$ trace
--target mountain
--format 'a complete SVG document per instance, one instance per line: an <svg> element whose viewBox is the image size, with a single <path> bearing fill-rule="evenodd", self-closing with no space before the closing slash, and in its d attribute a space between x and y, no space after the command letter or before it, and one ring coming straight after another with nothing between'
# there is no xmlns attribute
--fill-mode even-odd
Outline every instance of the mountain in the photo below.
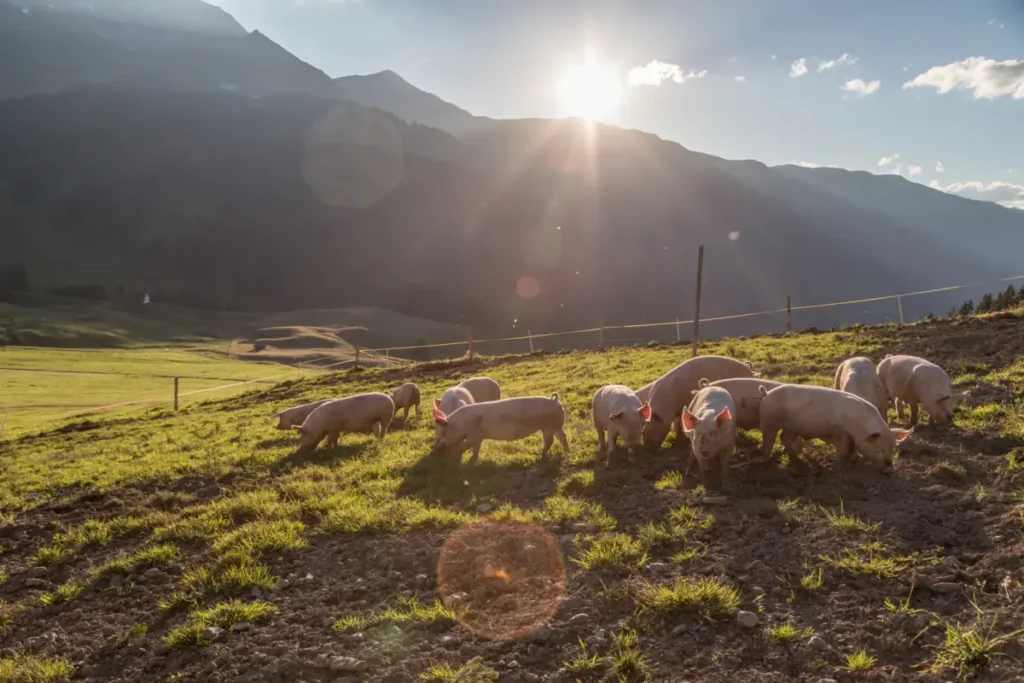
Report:
<svg viewBox="0 0 1024 683"><path fill-rule="evenodd" d="M415 87L393 71L386 70L375 74L347 76L335 79L345 98L368 107L375 107L391 113L408 122L414 122L444 130L458 137L473 135L489 130L496 122L492 119L476 116L432 94Z"/></svg>
<svg viewBox="0 0 1024 683"><path fill-rule="evenodd" d="M919 188L967 215L980 210L969 232L936 227L935 240L878 208L753 162L725 162L647 134L572 120L502 121L470 142L353 102L291 94L246 99L232 94L133 90L118 87L0 102L0 232L6 262L25 264L36 288L71 284L189 292L238 309L278 309L372 305L443 321L472 323L482 332L508 332L514 318L536 330L667 320L691 315L697 245L706 245L704 311L707 317L779 308L790 294L796 305L868 297L1003 276L1024 247L1024 214ZM893 317L891 301L876 306L799 312L798 326ZM758 318L709 327L710 334L779 329L782 320ZM904 304L908 316L944 311L964 294L957 294ZM881 178L886 191L919 191L893 178ZM970 243L996 245L975 256Z"/></svg>
<svg viewBox="0 0 1024 683"><path fill-rule="evenodd" d="M258 32L248 33L223 11L197 0L104 0L95 3L76 0L60 0L52 5L35 0L0 0L0 61L6 66L0 73L0 99L61 92L72 88L119 84L137 87L200 90L226 90L252 96L263 96L277 92L312 94L324 97L338 97L338 89L325 73L303 62Z"/></svg>

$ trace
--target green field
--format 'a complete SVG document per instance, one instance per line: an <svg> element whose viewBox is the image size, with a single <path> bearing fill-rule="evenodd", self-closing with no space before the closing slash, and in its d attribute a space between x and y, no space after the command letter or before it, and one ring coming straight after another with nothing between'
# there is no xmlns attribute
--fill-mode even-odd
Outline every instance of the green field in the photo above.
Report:
<svg viewBox="0 0 1024 683"><path fill-rule="evenodd" d="M894 475L883 476L865 462L838 463L832 450L817 441L799 458L760 462L758 432L740 434L726 506L702 506L705 491L672 439L659 453L616 454L609 470L597 456L589 405L595 389L610 382L640 387L690 355L680 346L550 354L319 375L240 396L79 425L0 443L0 631L9 681L38 667L67 672L96 680L223 681L333 680L340 676L400 681L511 680L621 681L950 680L979 673L987 680L1012 680L1024 655L1024 580L1020 560L1024 531L1024 320L1010 317L715 342L701 349L750 361L766 378L829 385L838 362L852 355L903 352L926 356L947 367L957 386L973 392L948 431L923 425L901 448ZM561 394L571 450L539 462L540 436L510 443L486 442L477 466L429 456L434 431L427 417L393 424L384 442L349 434L333 449L298 454L294 435L273 430L269 412L310 400L419 383L426 402L469 375L497 378L506 396ZM145 368L176 361L150 352ZM209 376L224 368L210 358Z"/></svg>
<svg viewBox="0 0 1024 683"><path fill-rule="evenodd" d="M246 362L229 358L224 345L173 348L55 349L24 347L0 347L0 423L7 415L4 437L9 438L72 419L119 413L157 406L173 406L173 377L179 377L179 405L184 406L198 400L226 397L263 384L245 386L244 381L262 380L269 382L293 379L313 371L269 363ZM207 390L223 387L215 392Z"/></svg>

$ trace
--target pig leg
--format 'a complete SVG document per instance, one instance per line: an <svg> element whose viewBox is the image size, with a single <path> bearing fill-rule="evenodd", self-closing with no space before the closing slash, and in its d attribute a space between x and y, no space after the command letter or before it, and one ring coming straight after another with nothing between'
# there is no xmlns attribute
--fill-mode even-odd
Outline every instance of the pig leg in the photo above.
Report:
<svg viewBox="0 0 1024 683"><path fill-rule="evenodd" d="M599 451L604 451L606 448L605 428L601 425L596 422L595 421L594 426L598 436Z"/></svg>
<svg viewBox="0 0 1024 683"><path fill-rule="evenodd" d="M410 406L406 405L404 409L403 417L403 421L408 421L408 418L410 410Z"/></svg>
<svg viewBox="0 0 1024 683"><path fill-rule="evenodd" d="M559 428L555 433L555 436L558 440L563 449L563 454L568 455L569 453L569 446L567 441L567 437L565 433L563 428Z"/></svg>
<svg viewBox="0 0 1024 683"><path fill-rule="evenodd" d="M904 418L904 402L899 398L894 396L893 399L898 420L902 422Z"/></svg>
<svg viewBox="0 0 1024 683"><path fill-rule="evenodd" d="M547 455L554 442L554 432L543 432L544 446L540 457L544 459Z"/></svg>
<svg viewBox="0 0 1024 683"><path fill-rule="evenodd" d="M335 448L338 446L338 442L340 434L340 430L338 431L331 431L327 433L327 437L326 448Z"/></svg>
<svg viewBox="0 0 1024 683"><path fill-rule="evenodd" d="M420 414L420 405L417 401L414 405L415 417L418 421L419 420Z"/></svg>
<svg viewBox="0 0 1024 683"><path fill-rule="evenodd" d="M474 443L467 444L472 450L472 456L468 464L474 464L478 461L479 457L479 453L482 445L482 440Z"/></svg>
<svg viewBox="0 0 1024 683"><path fill-rule="evenodd" d="M854 449L853 439L846 433L833 434L831 442L835 447L838 458L843 461L851 461Z"/></svg>
<svg viewBox="0 0 1024 683"><path fill-rule="evenodd" d="M772 459L772 453L776 440L779 431L779 427L772 425L762 425L762 456L764 460L769 461Z"/></svg>
<svg viewBox="0 0 1024 683"><path fill-rule="evenodd" d="M910 408L910 420L908 424L909 427L913 427L917 425L919 420L919 404L915 401L909 402Z"/></svg>
<svg viewBox="0 0 1024 683"><path fill-rule="evenodd" d="M783 429L781 436L781 440L784 448L785 453L791 457L795 457L799 455L800 451L798 444L799 437L796 433Z"/></svg>

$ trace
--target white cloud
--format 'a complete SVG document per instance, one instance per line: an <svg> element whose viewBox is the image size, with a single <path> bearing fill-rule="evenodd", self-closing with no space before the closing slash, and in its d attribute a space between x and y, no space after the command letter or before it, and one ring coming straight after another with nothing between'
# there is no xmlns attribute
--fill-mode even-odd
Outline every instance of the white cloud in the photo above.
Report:
<svg viewBox="0 0 1024 683"><path fill-rule="evenodd" d="M953 183L944 186L937 181L933 180L928 185L934 189L969 198L995 202L1011 208L1024 209L1024 185L1016 184L1000 181L987 182L979 181L972 181Z"/></svg>
<svg viewBox="0 0 1024 683"><path fill-rule="evenodd" d="M839 166L834 164L821 164L813 162L798 160L798 161L791 162L795 165L806 168L839 168Z"/></svg>
<svg viewBox="0 0 1024 683"><path fill-rule="evenodd" d="M668 80L681 84L692 78L702 78L707 74L707 70L685 72L679 65L653 60L646 65L631 68L627 77L629 85L634 86L644 85L657 87Z"/></svg>
<svg viewBox="0 0 1024 683"><path fill-rule="evenodd" d="M936 174L937 173L943 173L945 170L943 163L941 161L937 161L935 169Z"/></svg>
<svg viewBox="0 0 1024 683"><path fill-rule="evenodd" d="M919 165L909 165L908 168L908 174L911 176L920 175L922 172L922 167Z"/></svg>
<svg viewBox="0 0 1024 683"><path fill-rule="evenodd" d="M831 69L837 66L856 64L855 63L859 60L848 53L845 53L838 58L831 60L819 60L817 71L820 73Z"/></svg>
<svg viewBox="0 0 1024 683"><path fill-rule="evenodd" d="M734 79L736 82L743 83L747 81L747 78L744 76L735 76Z"/></svg>
<svg viewBox="0 0 1024 683"><path fill-rule="evenodd" d="M880 167L886 167L892 165L900 160L900 154L894 154L889 156L884 156L876 163Z"/></svg>
<svg viewBox="0 0 1024 683"><path fill-rule="evenodd" d="M841 88L843 90L853 92L861 96L865 96L877 92L880 88L880 80L874 80L869 82L859 78L847 81Z"/></svg>
<svg viewBox="0 0 1024 683"><path fill-rule="evenodd" d="M777 61L777 55L773 54L771 56L771 60L773 61Z"/></svg>
<svg viewBox="0 0 1024 683"><path fill-rule="evenodd" d="M1010 96L1014 99L1024 99L1024 59L999 61L982 57L970 57L961 61L934 67L903 84L904 89L918 87L934 87L939 94L945 94L954 89L963 89L971 91L975 99L993 99L1004 96Z"/></svg>
<svg viewBox="0 0 1024 683"><path fill-rule="evenodd" d="M806 58L799 58L791 64L790 77L798 77L802 76L808 72L807 63Z"/></svg>

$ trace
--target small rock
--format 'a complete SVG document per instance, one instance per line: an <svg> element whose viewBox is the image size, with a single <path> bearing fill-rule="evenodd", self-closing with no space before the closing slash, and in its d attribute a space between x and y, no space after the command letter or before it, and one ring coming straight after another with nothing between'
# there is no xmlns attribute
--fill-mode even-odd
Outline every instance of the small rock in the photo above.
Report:
<svg viewBox="0 0 1024 683"><path fill-rule="evenodd" d="M729 504L729 500L727 496L721 495L709 495L703 497L701 500L701 504L709 506L725 506Z"/></svg>
<svg viewBox="0 0 1024 683"><path fill-rule="evenodd" d="M577 625L584 624L588 622L590 618L586 613L580 613L573 616L569 619L568 623L572 625Z"/></svg>
<svg viewBox="0 0 1024 683"><path fill-rule="evenodd" d="M27 578L25 581L25 586L32 588L49 588L52 584L45 580L37 578Z"/></svg>
<svg viewBox="0 0 1024 683"><path fill-rule="evenodd" d="M651 569L660 569L666 567L666 563L660 562L650 562L645 565Z"/></svg>
<svg viewBox="0 0 1024 683"><path fill-rule="evenodd" d="M31 577L37 578L47 575L48 571L46 567L38 566L36 567L32 567L28 572L28 576Z"/></svg>
<svg viewBox="0 0 1024 683"><path fill-rule="evenodd" d="M536 642L543 642L549 640L552 635L552 629L546 625L542 625L536 629L531 634L531 639Z"/></svg>
<svg viewBox="0 0 1024 683"><path fill-rule="evenodd" d="M930 590L935 593L944 595L956 592L960 590L960 584L953 582L938 582L930 585Z"/></svg>
<svg viewBox="0 0 1024 683"><path fill-rule="evenodd" d="M224 635L224 629L216 626L211 626L203 629L201 634L204 639L210 641L216 641Z"/></svg>
<svg viewBox="0 0 1024 683"><path fill-rule="evenodd" d="M574 531L584 533L591 531L592 529L591 525L583 522L577 522L572 525L571 528Z"/></svg>
<svg viewBox="0 0 1024 683"><path fill-rule="evenodd" d="M418 574L415 578L417 584L423 585L428 583L429 579L428 575L424 574Z"/></svg>
<svg viewBox="0 0 1024 683"><path fill-rule="evenodd" d="M122 584L124 579L121 575L117 574L112 574L109 578L108 584L110 588L117 588Z"/></svg>
<svg viewBox="0 0 1024 683"><path fill-rule="evenodd" d="M737 615L737 621L741 627L751 629L757 627L759 623L759 618L755 613L741 610Z"/></svg>
<svg viewBox="0 0 1024 683"><path fill-rule="evenodd" d="M388 572L388 577L392 580L401 580L402 574L396 570L392 570Z"/></svg>
<svg viewBox="0 0 1024 683"><path fill-rule="evenodd" d="M359 672L366 669L366 663L355 658L344 656L332 658L330 661L330 667L331 671L340 672Z"/></svg>
<svg viewBox="0 0 1024 683"><path fill-rule="evenodd" d="M518 661L513 659L506 664L507 668L512 669L516 669L520 667L520 665Z"/></svg>
<svg viewBox="0 0 1024 683"><path fill-rule="evenodd" d="M531 672L525 672L521 674L521 679L527 683L534 683L540 680L539 675Z"/></svg>
<svg viewBox="0 0 1024 683"><path fill-rule="evenodd" d="M144 572L142 576L146 577L148 579L157 579L163 576L162 570L156 567L152 567Z"/></svg>
<svg viewBox="0 0 1024 683"><path fill-rule="evenodd" d="M814 634L808 641L808 646L816 650L820 651L824 651L828 649L828 644L820 637Z"/></svg>
<svg viewBox="0 0 1024 683"><path fill-rule="evenodd" d="M304 580L308 581L312 581L314 578L312 574L311 573L307 573L304 578Z"/></svg>
<svg viewBox="0 0 1024 683"><path fill-rule="evenodd" d="M231 626L231 631L236 632L243 632L251 630L254 626L249 622L239 622Z"/></svg>
<svg viewBox="0 0 1024 683"><path fill-rule="evenodd" d="M681 635L687 631L688 627L685 625L680 624L673 628L672 635L677 637Z"/></svg>
<svg viewBox="0 0 1024 683"><path fill-rule="evenodd" d="M480 503L476 508L477 513L486 513L492 510L493 506L488 503Z"/></svg>
<svg viewBox="0 0 1024 683"><path fill-rule="evenodd" d="M133 581L137 583L141 583L143 584L148 582L148 578L142 574L133 577L129 577L129 581Z"/></svg>

